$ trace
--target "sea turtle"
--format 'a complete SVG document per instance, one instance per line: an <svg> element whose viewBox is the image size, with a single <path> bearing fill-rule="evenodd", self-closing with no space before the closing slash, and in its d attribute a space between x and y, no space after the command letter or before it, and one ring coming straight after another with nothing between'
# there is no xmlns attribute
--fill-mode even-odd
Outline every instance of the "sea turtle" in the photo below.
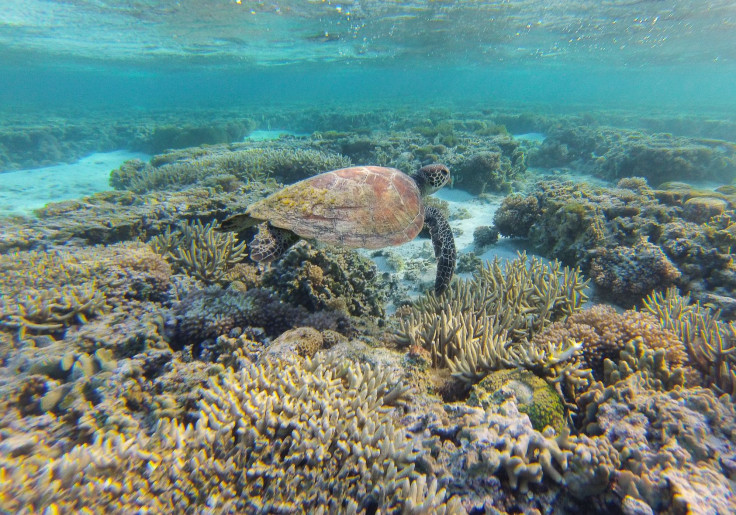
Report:
<svg viewBox="0 0 736 515"><path fill-rule="evenodd" d="M414 239L426 224L429 230L438 264L434 291L438 295L445 291L453 275L456 262L456 250L452 232L447 220L437 208L424 205L422 197L435 192L449 181L450 173L446 165L432 164L423 167L411 176L393 168L373 166L359 166L335 170L317 175L292 184L249 206L245 213L232 216L221 223L220 231L239 231L259 224L259 231L250 243L251 257L255 262L269 262L279 258L298 238L312 239L345 247L375 249L401 244Z"/></svg>

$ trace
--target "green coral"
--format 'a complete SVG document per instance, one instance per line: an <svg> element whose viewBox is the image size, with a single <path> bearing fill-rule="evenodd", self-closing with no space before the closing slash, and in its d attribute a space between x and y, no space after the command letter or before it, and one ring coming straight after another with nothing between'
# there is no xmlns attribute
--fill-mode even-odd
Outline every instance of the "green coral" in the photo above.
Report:
<svg viewBox="0 0 736 515"><path fill-rule="evenodd" d="M479 406L483 408L490 406L500 406L512 392L515 397L519 411L528 415L534 429L541 431L548 426L552 426L559 435L566 426L564 402L557 392L544 380L528 370L514 369L508 369L491 373L478 383L474 385L467 403L472 406Z"/></svg>

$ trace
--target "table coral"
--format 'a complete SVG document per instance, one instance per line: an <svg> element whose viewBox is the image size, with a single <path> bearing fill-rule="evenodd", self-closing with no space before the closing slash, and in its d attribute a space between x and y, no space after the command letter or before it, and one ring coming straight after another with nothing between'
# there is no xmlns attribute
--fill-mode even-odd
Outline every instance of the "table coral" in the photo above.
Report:
<svg viewBox="0 0 736 515"><path fill-rule="evenodd" d="M220 145L204 148L186 149L152 157L150 163L125 163L118 169L111 172L111 184L117 189L126 189L141 193L157 190L177 190L214 181L215 177L232 176L242 183L262 181L269 177L279 177L282 181L293 182L321 172L350 166L351 162L349 158L338 154L329 154L315 150L273 146L261 143L256 146L248 142L236 144Z"/></svg>

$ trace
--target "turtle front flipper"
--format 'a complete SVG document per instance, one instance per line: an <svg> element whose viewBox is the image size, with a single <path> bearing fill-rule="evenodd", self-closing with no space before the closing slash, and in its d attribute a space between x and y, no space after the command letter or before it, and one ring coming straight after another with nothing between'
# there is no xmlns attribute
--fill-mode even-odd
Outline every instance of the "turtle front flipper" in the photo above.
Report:
<svg viewBox="0 0 736 515"><path fill-rule="evenodd" d="M266 222L262 222L258 227L258 233L255 235L250 244L250 256L253 261L260 262L271 262L283 255L285 251L299 239L297 235L288 230L275 227Z"/></svg>
<svg viewBox="0 0 736 515"><path fill-rule="evenodd" d="M222 221L217 230L221 232L239 232L251 227L253 227L261 223L263 221L254 218L247 214L237 214Z"/></svg>
<svg viewBox="0 0 736 515"><path fill-rule="evenodd" d="M450 283L453 276L456 265L456 258L457 254L452 231L449 223L440 210L434 207L426 207L424 222L429 229L434 249L435 256L437 260L437 270L434 290L436 295L440 295L446 290Z"/></svg>

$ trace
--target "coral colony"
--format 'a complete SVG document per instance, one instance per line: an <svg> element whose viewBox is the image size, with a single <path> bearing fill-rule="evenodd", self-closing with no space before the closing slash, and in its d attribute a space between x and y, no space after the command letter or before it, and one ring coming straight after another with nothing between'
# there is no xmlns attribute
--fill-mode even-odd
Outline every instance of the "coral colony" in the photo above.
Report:
<svg viewBox="0 0 736 515"><path fill-rule="evenodd" d="M48 205L33 216L0 218L0 511L11 513L626 513L735 513L732 479L736 473L736 271L732 250L736 245L736 151L715 132L705 139L617 127L612 113L595 126L578 117L479 111L372 112L264 113L253 119L287 120L311 136L231 143L262 124L231 113L149 123L127 119L95 125L115 144L155 154L149 161L130 160L111 173L112 191ZM363 252L303 239L267 267L249 259L255 228L220 233L220 223L291 183L352 164L391 166L409 174L430 163L445 163L470 200L461 207L448 196L426 201L449 222L459 247L457 275L442 296L433 292L436 250L426 234L403 246ZM1 140L5 168L28 166L36 154ZM84 138L71 143L61 135L58 158L74 158L86 147ZM512 136L523 132L546 133L544 142ZM721 182L711 187L689 185L706 179ZM701 132L725 129L702 123Z"/></svg>

